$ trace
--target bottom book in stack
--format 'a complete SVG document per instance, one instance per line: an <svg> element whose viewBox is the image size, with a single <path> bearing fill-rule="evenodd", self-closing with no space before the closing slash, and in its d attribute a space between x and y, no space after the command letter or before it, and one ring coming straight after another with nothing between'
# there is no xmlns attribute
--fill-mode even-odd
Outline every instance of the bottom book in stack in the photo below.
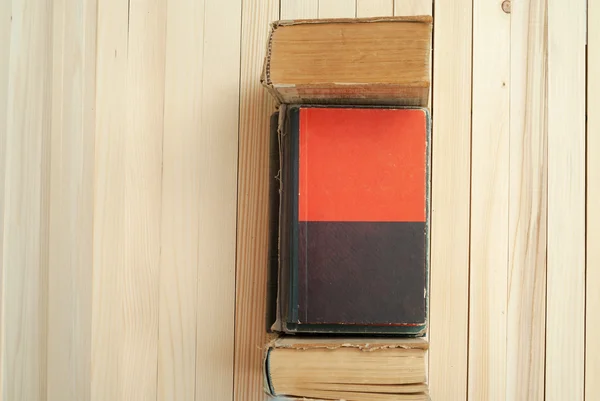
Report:
<svg viewBox="0 0 600 401"><path fill-rule="evenodd" d="M289 336L276 339L269 343L266 350L264 364L265 391L272 396L287 397L282 399L297 399L363 401L381 401L404 400L425 401L429 400L426 376L426 355L428 344L426 340L419 338L326 338Z"/></svg>

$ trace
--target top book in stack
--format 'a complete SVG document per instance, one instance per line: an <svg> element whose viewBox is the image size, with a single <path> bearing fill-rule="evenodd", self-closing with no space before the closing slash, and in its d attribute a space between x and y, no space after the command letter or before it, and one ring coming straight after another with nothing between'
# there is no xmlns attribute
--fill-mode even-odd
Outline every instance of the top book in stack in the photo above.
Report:
<svg viewBox="0 0 600 401"><path fill-rule="evenodd" d="M261 81L279 103L300 104L376 104L426 107L428 103L430 80L430 62L432 17L428 16L408 17L381 17L375 18L278 21L272 24Z"/></svg>

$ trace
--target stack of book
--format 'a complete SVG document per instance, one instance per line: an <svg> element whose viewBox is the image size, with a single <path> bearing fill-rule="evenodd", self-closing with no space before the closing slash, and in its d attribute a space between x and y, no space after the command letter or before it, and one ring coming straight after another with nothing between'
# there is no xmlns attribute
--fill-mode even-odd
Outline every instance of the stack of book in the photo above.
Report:
<svg viewBox="0 0 600 401"><path fill-rule="evenodd" d="M431 17L394 17L386 18L280 21L273 23L261 81L280 104L271 119L270 265L268 330L279 335L266 346L264 364L265 390L269 395L303 399L363 401L380 400L428 400L426 369L428 300L430 193L430 116L427 108L430 82Z"/></svg>

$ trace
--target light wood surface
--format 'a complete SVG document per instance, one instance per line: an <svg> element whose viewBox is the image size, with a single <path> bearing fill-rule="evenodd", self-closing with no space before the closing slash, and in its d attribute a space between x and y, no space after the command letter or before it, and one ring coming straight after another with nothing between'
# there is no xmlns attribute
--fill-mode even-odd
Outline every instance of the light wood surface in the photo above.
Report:
<svg viewBox="0 0 600 401"><path fill-rule="evenodd" d="M600 280L600 211L598 207L600 203L600 76L596 73L587 73L587 215L586 294L586 309L585 400L600 399L600 368L600 314L600 292L597 287ZM587 71L600 71L600 27L597 22L600 17L600 4L596 1L588 2Z"/></svg>
<svg viewBox="0 0 600 401"><path fill-rule="evenodd" d="M509 178L510 100L510 36L511 22L510 15L506 13L495 2L473 2L473 43L471 157L470 269L469 348L469 366L478 367L468 370L468 398L473 400L504 401L506 397L507 317L508 241Z"/></svg>
<svg viewBox="0 0 600 401"><path fill-rule="evenodd" d="M202 62L204 41L190 41L185 38L201 36L205 26L205 11L202 2L181 0L167 2L167 17L163 154L162 180L161 247L160 264L159 301L158 400L194 400L196 377L196 355L199 252L201 189L201 160L197 156L202 149L200 132L204 114L201 105L205 68Z"/></svg>
<svg viewBox="0 0 600 401"><path fill-rule="evenodd" d="M318 18L352 18L356 16L356 0L319 0L318 5Z"/></svg>
<svg viewBox="0 0 600 401"><path fill-rule="evenodd" d="M356 0L356 17L365 17L388 16L393 15L394 0Z"/></svg>
<svg viewBox="0 0 600 401"><path fill-rule="evenodd" d="M432 104L432 187L429 331L430 344L429 361L429 385L432 399L462 400L466 398L467 385L468 341L470 182L471 156L471 97L472 1L458 0L453 2L438 2L434 17L433 95Z"/></svg>
<svg viewBox="0 0 600 401"><path fill-rule="evenodd" d="M267 341L265 317L266 313L266 298L268 250L269 138L270 127L269 123L271 114L276 110L273 100L260 85L259 80L262 70L269 28L269 22L277 19L279 14L279 2L275 0L255 0L248 2L244 2L241 43L240 107L238 181L237 259L236 268L235 355L235 373L233 395L234 401L258 401L267 399L263 389L262 366L263 348Z"/></svg>
<svg viewBox="0 0 600 401"><path fill-rule="evenodd" d="M96 38L97 4L95 0L81 0L76 4L62 0L54 2L53 27L52 129L51 138L49 249L48 335L48 363L47 395L49 401L88 401L91 395L91 342L93 239L94 171Z"/></svg>
<svg viewBox="0 0 600 401"><path fill-rule="evenodd" d="M567 3L554 0L548 0L548 7L548 176L547 277L546 350L546 384L545 399L549 401L566 399L577 401L584 399L585 275L585 80L586 2L580 0Z"/></svg>
<svg viewBox="0 0 600 401"><path fill-rule="evenodd" d="M125 157L125 120L126 110L127 24L128 18L126 5L121 2L98 2L96 74L96 110L95 143L93 239L92 312L91 358L91 401L123 399L119 382L122 375L121 361L123 321L120 313L124 288L121 272L125 269L124 255L126 247L124 198L125 192L124 171L126 163Z"/></svg>
<svg viewBox="0 0 600 401"><path fill-rule="evenodd" d="M5 349L4 341L5 333L4 305L5 293L4 287L5 277L4 259L5 203L6 150L7 134L8 122L7 107L9 96L8 88L9 82L10 47L11 35L11 26L10 22L12 6L12 2L2 2L0 5L0 60L4 60L0 65L0 394L4 394L5 382L5 365L4 361Z"/></svg>
<svg viewBox="0 0 600 401"><path fill-rule="evenodd" d="M99 1L95 0L8 0L0 5L0 401L96 401L171 400L266 401L261 373L265 330L267 243L269 117L276 107L259 82L270 22L278 19L435 14L432 99L433 149L432 224L428 372L431 397L434 401L525 400L600 400L599 294L600 268L600 216L594 206L600 203L600 79L590 72L600 68L599 3L583 1L533 0L513 1L509 14L494 2L405 0L200 0Z"/></svg>
<svg viewBox="0 0 600 401"><path fill-rule="evenodd" d="M280 18L285 20L290 19L310 19L318 17L319 0L280 0Z"/></svg>
<svg viewBox="0 0 600 401"><path fill-rule="evenodd" d="M136 2L125 6L116 2L103 2L98 9L98 67L97 89L119 85L110 91L97 91L97 151L101 152L95 172L96 185L107 192L95 198L97 214L95 218L94 251L101 259L94 262L94 277L92 337L92 399L124 399L133 400L156 399L157 377L159 283L162 164L166 1L156 0L144 3ZM112 27L115 17L120 19L119 30Z"/></svg>
<svg viewBox="0 0 600 401"><path fill-rule="evenodd" d="M163 148L163 211L160 294L161 304L159 334L159 400L228 398L233 382L233 295L235 211L237 154L236 150L239 96L239 52L239 28L223 34L220 25L231 20L232 15L240 16L240 1L215 2L171 1L169 5L168 15L165 117ZM203 363L209 356L224 361L218 366L208 366ZM221 86L226 96L216 102L209 99ZM219 53L234 62L223 65L219 60ZM203 41L190 41L185 38L205 35ZM219 308L207 307L206 298L215 303ZM205 325L211 325L213 330L204 330ZM204 171L220 174L200 174ZM209 231L205 227L217 227Z"/></svg>
<svg viewBox="0 0 600 401"><path fill-rule="evenodd" d="M48 252L48 223L50 192L50 148L52 101L52 1L15 1L8 5L2 4L2 52L3 56L0 81L4 87L1 104L6 107L2 114L2 134L4 161L2 269L2 370L2 395L4 400L32 400L45 399L47 391L47 356ZM5 28L5 23L10 25L9 33Z"/></svg>
<svg viewBox="0 0 600 401"><path fill-rule="evenodd" d="M394 0L394 15L400 16L403 15L432 15L433 0Z"/></svg>
<svg viewBox="0 0 600 401"><path fill-rule="evenodd" d="M157 388L158 327L160 244L162 161L166 8L166 0L154 0L146 2L133 2L129 4L128 15L126 84L124 126L124 170L119 173L124 174L125 245L123 269L118 273L122 288L122 299L119 309L109 311L118 315L121 311L122 331L117 343L121 343L122 349L116 355L120 360L120 374L117 378L120 386L120 397L133 400L155 399Z"/></svg>
<svg viewBox="0 0 600 401"><path fill-rule="evenodd" d="M231 397L233 384L236 236L237 181L239 110L241 0L211 0L204 3L205 13L203 62L203 92L198 104L202 106L202 114L200 142L202 149L193 156L200 159L200 182L201 188L199 209L200 217L197 317L196 362L196 401L211 399L226 399ZM229 27L224 33L223 26Z"/></svg>
<svg viewBox="0 0 600 401"><path fill-rule="evenodd" d="M510 168L508 249L509 257L506 359L506 399L540 401L544 399L545 346L546 268L547 187L547 66L546 57L547 51L546 4L545 0L530 0L526 2L513 2L511 19L510 80Z"/></svg>

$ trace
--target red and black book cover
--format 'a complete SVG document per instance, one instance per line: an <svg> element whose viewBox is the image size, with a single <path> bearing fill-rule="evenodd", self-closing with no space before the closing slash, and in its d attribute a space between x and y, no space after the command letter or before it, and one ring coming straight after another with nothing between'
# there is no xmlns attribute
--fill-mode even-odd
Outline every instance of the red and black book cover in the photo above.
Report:
<svg viewBox="0 0 600 401"><path fill-rule="evenodd" d="M287 106L283 125L279 124L280 189L279 194L278 291L276 312L281 330L285 332L382 333L422 336L426 327L429 230L429 116L426 109L418 108Z"/></svg>

